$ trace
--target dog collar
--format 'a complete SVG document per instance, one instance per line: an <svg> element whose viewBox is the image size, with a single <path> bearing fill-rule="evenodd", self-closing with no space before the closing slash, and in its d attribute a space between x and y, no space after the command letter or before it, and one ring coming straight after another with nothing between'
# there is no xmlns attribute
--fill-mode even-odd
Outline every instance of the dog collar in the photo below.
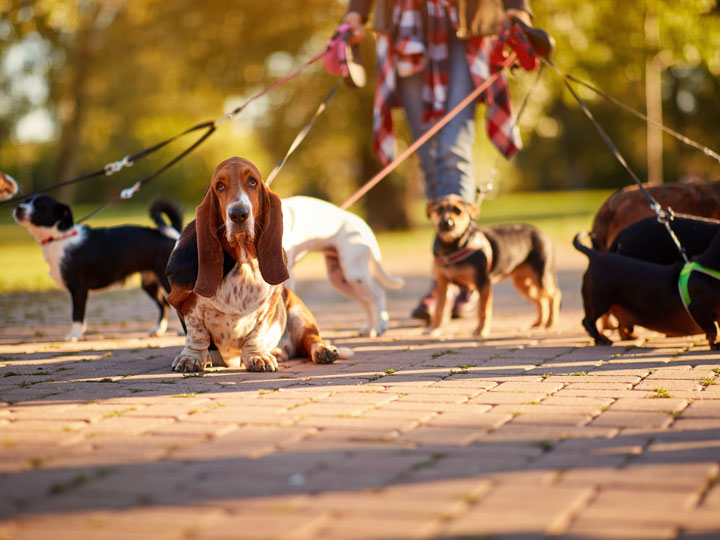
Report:
<svg viewBox="0 0 720 540"><path fill-rule="evenodd" d="M440 265L444 266L448 266L463 260L467 258L478 250L470 247L466 247L447 255L435 256L435 262Z"/></svg>
<svg viewBox="0 0 720 540"><path fill-rule="evenodd" d="M72 231L64 235L57 237L49 237L39 242L40 245L45 245L52 242L66 239L77 235L78 231L75 227Z"/></svg>
<svg viewBox="0 0 720 540"><path fill-rule="evenodd" d="M685 264L681 270L678 279L678 288L684 306L689 315L694 319L689 310L689 306L691 299L688 289L688 283L690 275L693 271L701 272L714 278L720 280L720 273L719 271L707 268L694 261L692 261Z"/></svg>

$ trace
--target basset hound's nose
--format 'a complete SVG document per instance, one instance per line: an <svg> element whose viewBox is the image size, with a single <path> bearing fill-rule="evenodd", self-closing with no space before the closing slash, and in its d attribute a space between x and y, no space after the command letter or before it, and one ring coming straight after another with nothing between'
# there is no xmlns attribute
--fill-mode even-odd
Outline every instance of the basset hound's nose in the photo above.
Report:
<svg viewBox="0 0 720 540"><path fill-rule="evenodd" d="M229 208L228 214L229 218L232 222L236 224L240 224L244 223L249 218L250 212L247 206L243 204L239 204Z"/></svg>

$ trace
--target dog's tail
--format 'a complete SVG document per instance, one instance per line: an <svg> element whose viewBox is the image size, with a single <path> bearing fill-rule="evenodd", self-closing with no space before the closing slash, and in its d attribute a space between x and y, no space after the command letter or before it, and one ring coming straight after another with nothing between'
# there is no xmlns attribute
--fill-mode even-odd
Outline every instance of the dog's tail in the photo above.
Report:
<svg viewBox="0 0 720 540"><path fill-rule="evenodd" d="M594 256L597 252L593 249L583 244L584 240L585 242L590 235L585 231L581 231L574 237L573 242L573 246L579 251L590 257Z"/></svg>
<svg viewBox="0 0 720 540"><path fill-rule="evenodd" d="M394 289L398 289L404 286L405 282L403 278L398 276L393 276L387 273L387 272L382 265L379 257L375 256L371 257L373 270L373 274L382 284L385 288Z"/></svg>
<svg viewBox="0 0 720 540"><path fill-rule="evenodd" d="M178 205L171 201L163 199L157 199L152 204L149 211L150 216L162 234L174 239L178 239L182 230L183 225L182 220L182 214ZM163 214L168 217L170 221L169 226L163 217Z"/></svg>

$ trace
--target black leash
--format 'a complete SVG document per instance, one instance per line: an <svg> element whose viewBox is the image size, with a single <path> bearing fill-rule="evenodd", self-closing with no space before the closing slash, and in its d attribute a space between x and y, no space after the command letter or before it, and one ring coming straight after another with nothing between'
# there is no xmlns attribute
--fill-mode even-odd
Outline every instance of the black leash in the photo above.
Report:
<svg viewBox="0 0 720 540"><path fill-rule="evenodd" d="M265 184L269 185L277 175L285 163L288 158L307 136L315 121L325 110L329 101L334 95L340 85L340 80L338 80L320 104L310 120L295 138L282 160L278 163L265 180Z"/></svg>
<svg viewBox="0 0 720 540"><path fill-rule="evenodd" d="M121 160L106 164L103 168L93 172L84 174L28 193L19 194L9 199L0 202L0 206L22 200L69 185L100 176L109 176L132 166L138 161L164 147L179 138L192 132L203 129L208 130L186 149L159 169L137 182L133 186L122 191L120 196L104 205L78 221L83 221L120 200L132 197L134 193L148 182L161 174L178 161L188 154L203 142L225 121L233 117L240 112L252 102L293 78L312 64L324 57L330 48L328 46L294 70L257 93L218 120L202 122L170 138L160 142L131 156L126 156Z"/></svg>
<svg viewBox="0 0 720 540"><path fill-rule="evenodd" d="M497 172L501 156L498 154L491 169L488 174L487 180L483 186L476 186L476 203L479 207L486 194L494 190L494 182ZM541 78L546 64L541 64L532 83L529 88L513 121L511 127L511 131L518 127L521 118L527 107L529 100Z"/></svg>
<svg viewBox="0 0 720 540"><path fill-rule="evenodd" d="M201 128L207 128L207 131L201 135L198 139L183 151L165 164L165 165L138 181L132 186L121 191L120 195L109 201L89 214L75 222L80 223L87 220L103 210L111 206L124 199L129 199L141 188L146 184L164 172L204 142L217 128L214 122L205 122L196 126L177 136L145 151L143 156L153 152L178 137Z"/></svg>
<svg viewBox="0 0 720 540"><path fill-rule="evenodd" d="M657 121L650 118L643 113L634 109L618 100L612 96L608 95L589 83L579 79L570 74L564 73L555 66L553 66L556 72L563 77L576 83L594 92L601 97L627 112L660 129L689 146L701 151L708 156L720 162L720 155L708 147L696 142L689 138Z"/></svg>
<svg viewBox="0 0 720 540"><path fill-rule="evenodd" d="M62 187L100 176L110 176L126 168L132 167L136 162L148 156L179 138L198 130L205 129L209 130L198 141L202 141L208 137L215 129L214 122L211 121L198 124L170 138L160 142L131 156L126 156L121 160L106 164L103 168L56 184L27 193L17 195L9 199L0 202L0 205L6 204L32 197L36 195L46 193ZM174 159L167 165L162 168L156 173L149 175L153 178L165 170L171 165L175 163L178 159ZM198 143L195 143L180 155L182 157L197 146Z"/></svg>
<svg viewBox="0 0 720 540"><path fill-rule="evenodd" d="M614 156L633 179L637 185L640 191L646 198L651 208L656 214L658 222L662 223L665 227L685 262L689 262L684 248L672 229L669 222L674 218L674 213L670 207L666 211L652 196L643 185L639 178L629 166L624 158L600 124L598 123L585 103L578 95L568 81L568 79L549 59L543 58L542 60L552 68L562 78L563 82L577 102L584 113L592 123Z"/></svg>

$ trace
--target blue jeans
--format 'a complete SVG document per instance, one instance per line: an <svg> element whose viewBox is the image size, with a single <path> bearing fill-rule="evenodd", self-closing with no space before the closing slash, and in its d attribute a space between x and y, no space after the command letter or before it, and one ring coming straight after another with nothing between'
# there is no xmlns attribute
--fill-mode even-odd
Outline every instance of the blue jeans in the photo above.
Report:
<svg viewBox="0 0 720 540"><path fill-rule="evenodd" d="M475 183L472 157L475 140L475 121L476 101L466 107L434 136L417 150L426 185L426 195L429 200L451 194L460 195L466 202L475 202ZM448 45L449 53L449 84L446 111L449 111L475 89L465 57L464 43L451 32ZM426 130L421 123L422 108L422 92L424 84L424 72L408 77L398 77L397 87L400 100L403 106L413 138L417 140Z"/></svg>

